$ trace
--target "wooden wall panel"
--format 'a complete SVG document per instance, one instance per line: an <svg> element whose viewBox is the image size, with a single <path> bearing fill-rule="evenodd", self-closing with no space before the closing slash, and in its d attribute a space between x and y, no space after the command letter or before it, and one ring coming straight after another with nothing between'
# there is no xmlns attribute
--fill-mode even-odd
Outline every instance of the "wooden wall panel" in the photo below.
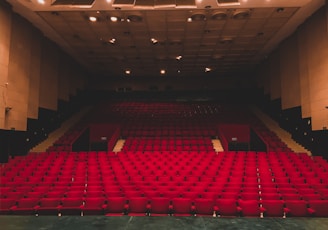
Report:
<svg viewBox="0 0 328 230"><path fill-rule="evenodd" d="M39 98L40 100L38 105L42 108L53 110L57 110L58 88L58 79L59 57L58 48L52 43L45 39L44 38L42 44L41 67L40 86L39 93L40 91Z"/></svg>
<svg viewBox="0 0 328 230"><path fill-rule="evenodd" d="M270 56L268 69L270 78L270 96L272 100L278 99L281 98L281 82L280 63L280 56L279 52L273 52Z"/></svg>
<svg viewBox="0 0 328 230"><path fill-rule="evenodd" d="M29 84L31 52L30 44L31 40L30 24L26 22L27 21L18 16L14 16L12 20L12 29L10 51L8 71L8 89L7 96L8 100L7 102L8 106L12 108L6 115L5 120L5 128L7 129L26 130L27 126L27 114L29 91Z"/></svg>
<svg viewBox="0 0 328 230"><path fill-rule="evenodd" d="M328 82L327 78L328 74L328 40L327 29L326 10L327 9L323 8L319 11L310 19L307 34L308 38L307 43L308 48L309 46L308 55L308 62L309 78L311 107L312 127L313 130L320 130L324 127L328 127L328 109L324 108L328 105Z"/></svg>
<svg viewBox="0 0 328 230"><path fill-rule="evenodd" d="M279 49L280 54L281 86L281 93L282 109L286 109L296 107L301 105L300 87L299 66L297 36L294 34L283 42Z"/></svg>
<svg viewBox="0 0 328 230"><path fill-rule="evenodd" d="M7 91L8 73L9 58L10 52L10 47L12 18L12 14L9 8L9 7L0 4L0 60L0 129L4 129L5 127L5 108L7 105Z"/></svg>
<svg viewBox="0 0 328 230"><path fill-rule="evenodd" d="M69 85L71 74L71 70L72 66L70 60L65 54L61 53L60 56L59 68L58 91L58 97L60 100L69 101L69 96L70 92L69 91L70 87Z"/></svg>
<svg viewBox="0 0 328 230"><path fill-rule="evenodd" d="M42 36L38 31L34 30L32 30L31 48L32 52L31 51L31 55L30 76L29 74L30 80L29 88L28 107L28 115L27 113L28 118L38 119L39 101L40 77L41 59L41 36Z"/></svg>
<svg viewBox="0 0 328 230"><path fill-rule="evenodd" d="M310 88L308 60L308 54L310 47L308 46L308 42L307 33L309 29L307 23L304 23L299 29L297 33L298 38L299 56L299 60L300 80L301 102L301 106L302 116L303 118L307 118L311 117L311 107L310 92Z"/></svg>
<svg viewBox="0 0 328 230"><path fill-rule="evenodd" d="M263 67L263 75L264 79L263 83L264 83L263 87L265 95L269 95L270 93L270 80L271 74L269 70L268 72L268 70L270 66L269 60L264 60L266 61L262 63Z"/></svg>

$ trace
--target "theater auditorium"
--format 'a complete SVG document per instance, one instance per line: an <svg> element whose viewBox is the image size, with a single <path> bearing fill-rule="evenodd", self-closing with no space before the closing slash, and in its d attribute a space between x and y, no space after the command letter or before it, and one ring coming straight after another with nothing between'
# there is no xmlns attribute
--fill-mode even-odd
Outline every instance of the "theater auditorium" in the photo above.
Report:
<svg viewBox="0 0 328 230"><path fill-rule="evenodd" d="M0 5L0 229L71 229L266 229L328 229L328 1L323 0L77 0L3 0Z"/></svg>

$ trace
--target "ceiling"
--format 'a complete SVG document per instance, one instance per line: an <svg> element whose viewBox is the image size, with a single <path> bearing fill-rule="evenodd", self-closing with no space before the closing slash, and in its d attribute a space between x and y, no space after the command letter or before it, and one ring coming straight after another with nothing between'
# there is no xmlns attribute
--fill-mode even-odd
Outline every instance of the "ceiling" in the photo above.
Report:
<svg viewBox="0 0 328 230"><path fill-rule="evenodd" d="M206 74L216 76L223 76L249 72L260 62L285 38L289 35L314 12L324 4L324 0L238 0L184 0L6 0L13 6L13 10L28 19L47 36L86 67L93 76L129 76L133 77L148 76L201 76ZM92 23L89 19L90 15L96 17L97 21ZM111 20L113 16L119 19L115 22ZM165 70L164 74L160 74L160 70ZM37 1L44 1L42 5Z"/></svg>

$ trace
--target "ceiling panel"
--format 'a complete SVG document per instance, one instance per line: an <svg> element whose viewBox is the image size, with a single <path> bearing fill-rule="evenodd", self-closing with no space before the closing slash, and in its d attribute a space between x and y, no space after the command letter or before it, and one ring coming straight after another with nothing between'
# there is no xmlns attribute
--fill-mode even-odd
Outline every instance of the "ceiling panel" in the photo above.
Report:
<svg viewBox="0 0 328 230"><path fill-rule="evenodd" d="M94 4L90 9L64 6L57 6L53 8L49 6L41 11L41 6L28 4L22 0L15 1L7 0L13 4L22 4L36 14L42 23L48 32L47 36L54 39L62 47L69 47L68 51L82 63L89 67L91 72L107 74L108 70L119 75L124 75L124 69L129 68L132 72L139 73L132 76L148 75L146 66L153 66L154 71L163 65L175 69L166 71L175 75L178 67L193 70L187 73L194 74L204 73L203 67L207 64L216 66L216 72L227 73L233 69L237 71L252 68L256 62L264 58L270 47L272 39L282 30L286 30L295 15L300 24L309 15L301 15L300 11L304 12L307 6L308 0L292 1L273 0L264 2L257 0L240 1L240 6L234 6L218 7L216 0L197 1L195 9L183 8L139 9L130 4L121 6L117 8L112 3L96 0ZM90 22L89 15L97 18L97 22ZM119 17L116 23L112 21L111 16ZM182 55L181 61L175 60L176 55ZM246 12L237 17L235 13ZM156 38L157 42L152 43L151 38ZM147 2L138 0L139 5ZM296 28L295 22L290 31ZM113 44L108 41L115 38ZM272 41L272 48L276 46ZM159 74L158 70L153 74ZM197 70L197 66L202 68ZM190 16L192 21L188 20ZM263 50L265 46L267 50Z"/></svg>

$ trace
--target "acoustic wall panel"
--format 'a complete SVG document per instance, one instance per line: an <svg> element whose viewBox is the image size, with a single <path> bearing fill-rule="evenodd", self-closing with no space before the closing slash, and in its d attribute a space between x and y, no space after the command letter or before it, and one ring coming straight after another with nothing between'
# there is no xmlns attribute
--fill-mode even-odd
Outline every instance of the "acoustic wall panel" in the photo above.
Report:
<svg viewBox="0 0 328 230"><path fill-rule="evenodd" d="M12 14L9 8L1 4L0 7L0 35L1 33L0 40L0 129L4 129L5 119L5 108L7 105L7 90L8 74L9 56L10 52L11 30L12 18Z"/></svg>
<svg viewBox="0 0 328 230"><path fill-rule="evenodd" d="M30 24L25 20L18 16L12 17L12 28L10 46L10 50L8 70L8 81L7 102L7 106L12 109L6 113L5 120L5 128L7 129L26 130L27 126L27 113L29 93L29 84L31 57L31 47L30 45L32 36L31 35Z"/></svg>

